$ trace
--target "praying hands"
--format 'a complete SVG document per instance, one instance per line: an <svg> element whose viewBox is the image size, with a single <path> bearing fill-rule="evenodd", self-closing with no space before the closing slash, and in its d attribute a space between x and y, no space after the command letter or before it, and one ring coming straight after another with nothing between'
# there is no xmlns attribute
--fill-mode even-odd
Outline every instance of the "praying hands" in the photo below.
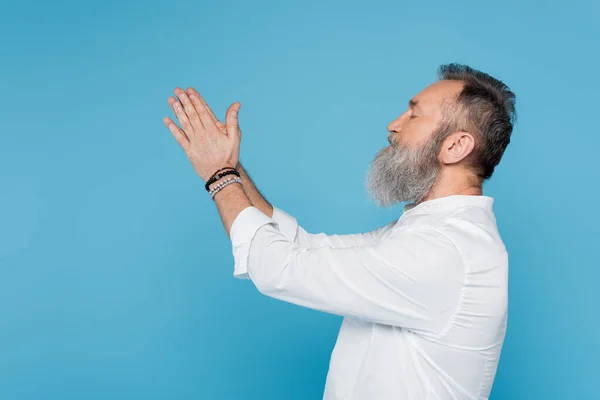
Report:
<svg viewBox="0 0 600 400"><path fill-rule="evenodd" d="M241 132L238 122L239 102L234 103L227 109L225 124L219 121L198 92L194 88L189 88L185 91L180 88L175 88L176 97L169 97L168 101L180 124L181 128L168 117L164 117L163 121L183 149L194 169L205 182L218 170L228 167L235 168L238 163L241 138Z"/></svg>
<svg viewBox="0 0 600 400"><path fill-rule="evenodd" d="M238 169L242 170L239 161L239 154L241 138L241 132L238 121L240 102L235 102L227 109L225 125L217 119L204 100L194 88L188 88L185 92L180 88L175 89L176 98L170 97L168 100L182 127L177 126L169 117L165 117L163 121L183 149L197 174L206 182L206 187L217 206L225 230L229 236L232 225L237 216L245 209L252 206L250 199L242 187ZM236 177L225 180L220 180L224 177L229 177L234 170ZM230 170L224 172L222 176L216 173L222 170ZM243 180L248 177L243 175Z"/></svg>

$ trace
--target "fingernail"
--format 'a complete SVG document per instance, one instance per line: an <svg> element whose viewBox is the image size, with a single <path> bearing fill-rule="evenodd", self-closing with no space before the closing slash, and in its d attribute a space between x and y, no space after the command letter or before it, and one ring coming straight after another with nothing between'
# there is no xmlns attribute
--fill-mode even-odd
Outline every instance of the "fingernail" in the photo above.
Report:
<svg viewBox="0 0 600 400"><path fill-rule="evenodd" d="M195 100L197 98L192 94L190 94L189 97L191 100Z"/></svg>

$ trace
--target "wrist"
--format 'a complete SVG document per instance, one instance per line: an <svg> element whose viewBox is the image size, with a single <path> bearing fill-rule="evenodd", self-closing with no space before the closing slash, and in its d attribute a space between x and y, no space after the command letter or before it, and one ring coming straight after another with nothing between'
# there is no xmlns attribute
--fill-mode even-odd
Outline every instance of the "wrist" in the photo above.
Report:
<svg viewBox="0 0 600 400"><path fill-rule="evenodd" d="M239 181L227 184L215 193L212 197L215 202L219 199L227 199L231 197L237 197L240 195L240 191L247 198L239 180L239 178L234 177L230 177L229 180L236 179ZM226 177L224 181L228 180Z"/></svg>
<svg viewBox="0 0 600 400"><path fill-rule="evenodd" d="M233 175L240 178L240 173L236 169L232 167L225 167L215 171L206 181L204 186L206 190L210 192L212 186L210 185L219 184L221 179L227 176Z"/></svg>
<svg viewBox="0 0 600 400"><path fill-rule="evenodd" d="M206 182L208 182L213 176L217 174L217 172L223 172L226 170L236 169L236 167L232 167L231 164L223 164L216 166L211 167L213 168L208 169L210 175L206 175L204 176L200 175L202 179Z"/></svg>
<svg viewBox="0 0 600 400"><path fill-rule="evenodd" d="M226 175L220 178L214 182L209 185L209 191L213 190L220 184L225 181L230 180L236 177L235 175L231 174L230 175Z"/></svg>

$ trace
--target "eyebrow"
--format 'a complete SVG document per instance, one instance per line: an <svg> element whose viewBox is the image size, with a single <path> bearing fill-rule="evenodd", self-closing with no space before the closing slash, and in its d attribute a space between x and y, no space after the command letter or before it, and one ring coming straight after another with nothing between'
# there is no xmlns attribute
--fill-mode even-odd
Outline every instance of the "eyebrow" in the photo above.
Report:
<svg viewBox="0 0 600 400"><path fill-rule="evenodd" d="M413 99L411 99L408 103L409 107L412 108L417 107L418 103L419 102Z"/></svg>

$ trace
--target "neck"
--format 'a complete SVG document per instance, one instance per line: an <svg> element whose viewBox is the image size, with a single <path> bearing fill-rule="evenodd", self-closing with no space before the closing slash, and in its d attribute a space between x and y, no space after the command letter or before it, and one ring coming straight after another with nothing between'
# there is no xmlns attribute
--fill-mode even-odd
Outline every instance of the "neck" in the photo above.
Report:
<svg viewBox="0 0 600 400"><path fill-rule="evenodd" d="M469 172L461 171L454 171L442 170L432 188L424 198L418 202L419 204L423 202L452 195L468 195L481 196L483 193L481 179Z"/></svg>

